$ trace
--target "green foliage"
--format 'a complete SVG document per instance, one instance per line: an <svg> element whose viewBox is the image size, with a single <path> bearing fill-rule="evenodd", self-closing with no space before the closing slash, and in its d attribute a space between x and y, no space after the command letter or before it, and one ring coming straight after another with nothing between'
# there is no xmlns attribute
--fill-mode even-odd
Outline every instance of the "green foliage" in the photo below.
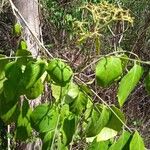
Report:
<svg viewBox="0 0 150 150"><path fill-rule="evenodd" d="M83 111L84 110L86 109L87 101L88 101L88 97L81 91L79 91L78 95L70 104L69 102L69 107L71 112L77 115L81 114Z"/></svg>
<svg viewBox="0 0 150 150"><path fill-rule="evenodd" d="M58 116L58 110L55 106L51 107L47 104L43 104L38 106L34 109L34 110L31 115L31 123L33 128L37 131L41 133L53 130L56 128Z"/></svg>
<svg viewBox="0 0 150 150"><path fill-rule="evenodd" d="M89 137L96 136L107 124L109 122L110 116L111 115L110 112L106 106L102 105L103 106L99 105L101 106L98 105L96 108L98 109L93 109L92 112L91 117L87 126L86 133L87 137Z"/></svg>
<svg viewBox="0 0 150 150"><path fill-rule="evenodd" d="M67 82L68 83L69 82L71 78L73 73L70 67L65 64L65 63L58 59L54 59L50 61L47 68L47 72L48 72L52 80L53 79L58 85L62 85L65 86Z"/></svg>
<svg viewBox="0 0 150 150"><path fill-rule="evenodd" d="M25 93L27 98L30 99L35 99L42 94L44 88L43 84L40 79L31 87L32 88L27 89Z"/></svg>
<svg viewBox="0 0 150 150"><path fill-rule="evenodd" d="M129 132L125 131L124 130L121 136L120 136L118 140L113 143L110 147L109 150L122 150L128 141L130 139L131 135Z"/></svg>
<svg viewBox="0 0 150 150"><path fill-rule="evenodd" d="M115 137L117 135L117 131L114 130L110 128L104 127L97 136L97 140L98 142L101 141L106 141L110 139Z"/></svg>
<svg viewBox="0 0 150 150"><path fill-rule="evenodd" d="M71 67L60 59L56 58L50 59L33 59L30 52L29 52L25 41L21 40L15 55L17 59L10 61L3 56L0 56L0 117L6 124L10 124L13 122L15 125L15 139L25 141L29 139L32 135L32 131L36 131L43 142L42 149L60 149L64 150L71 149L72 145L76 145L80 140L84 140L88 150L116 150L114 149L123 150L127 149L136 150L144 150L144 143L138 132L130 133L124 130L126 121L125 116L122 110L113 105L109 106L82 81L78 80L76 74L74 75ZM89 38L93 38L97 54L99 54L101 45L100 40L101 34L101 30L112 21L126 21L132 24L133 20L128 11L124 10L120 7L117 7L107 2L99 2L99 0L94 0L89 3L85 0L81 1L83 5L83 9L79 8L74 8L75 12L71 10L64 14L61 4L56 1L52 1L45 0L49 5L50 12L52 12L51 20L54 24L58 23L57 26L61 26L63 24L62 28L67 27L73 27L79 36L78 43L80 46ZM118 92L118 101L121 108L126 101L128 97L138 83L143 73L143 67L136 63L125 76L123 76L124 70L128 67L128 63L131 59L122 52L122 55L109 56L100 58L95 70L95 77L96 81L95 86L108 87L120 79L120 82ZM40 104L31 110L29 103L31 99L36 99L45 92L44 87L45 83L48 83L52 95L52 99L46 103ZM14 31L18 37L21 33L21 28L16 24ZM145 81L146 89L149 91L149 73ZM100 105L100 102L94 103L95 97L96 97L104 103ZM86 18L82 18L80 17L82 13L87 14ZM58 22L62 17L64 18L63 22ZM91 26L94 28L91 30ZM88 22L87 17L90 21Z"/></svg>
<svg viewBox="0 0 150 150"><path fill-rule="evenodd" d="M41 137L43 143L42 148L42 150L50 149L53 139L54 133L53 131L48 131L50 132L42 133L40 137Z"/></svg>
<svg viewBox="0 0 150 150"><path fill-rule="evenodd" d="M130 143L130 150L145 150L145 148L143 140L137 131L134 132L136 133L134 133Z"/></svg>
<svg viewBox="0 0 150 150"><path fill-rule="evenodd" d="M32 132L32 130L30 120L31 108L30 110L28 102L27 100L23 102L23 105L21 109L20 110L17 121L16 126L16 139L18 139L24 141L29 138Z"/></svg>
<svg viewBox="0 0 150 150"><path fill-rule="evenodd" d="M88 148L87 150L100 150L100 149L104 150L108 150L109 146L108 147L109 142L107 141L108 142L100 141L102 142L97 142L95 139Z"/></svg>
<svg viewBox="0 0 150 150"><path fill-rule="evenodd" d="M64 132L63 141L63 142L66 146L69 145L69 144L72 140L73 136L75 132L76 126L75 117L71 116L67 118L66 117L63 124L63 128L62 128Z"/></svg>
<svg viewBox="0 0 150 150"><path fill-rule="evenodd" d="M96 77L98 85L103 86L101 87L106 87L110 85L114 80L120 78L118 77L122 75L122 67L121 60L119 58L113 57L109 57L107 58L102 58L98 63L96 67Z"/></svg>
<svg viewBox="0 0 150 150"><path fill-rule="evenodd" d="M101 148L106 149L115 149L118 147L123 150L125 146L133 148L134 142L138 140L138 144L142 149L144 146L142 139L136 131L131 140L129 140L131 136L128 132L124 132L123 128L125 123L125 117L122 111L118 108L114 106L107 106L103 104L93 104L90 100L93 95L92 91L85 85L81 84L78 85L73 82L73 73L70 67L59 59L52 59L46 67L47 61L45 60L35 60L31 59L25 64L20 63L17 61L6 61L4 64L5 68L2 67L3 77L5 79L1 85L0 102L0 117L8 124L12 122L16 123L15 137L16 139L25 141L32 136L33 129L35 129L38 133L43 142L42 149L48 149L56 147L63 149L67 149L72 142L76 142L75 139L81 138L84 136L91 141L86 143L89 145L88 149L97 149ZM103 85L108 86L115 82L123 74L122 63L120 59L112 56L113 57L104 58L100 60L96 67L96 79L102 81L98 82ZM119 96L123 95L128 96L138 82L142 74L143 70L140 65L135 64L131 70L122 78L119 88ZM28 100L35 99L44 92L44 85L45 81L51 83L51 89L54 100L52 103L46 103L38 105L32 112ZM85 119L81 122L81 126L83 133L81 134L78 126L81 116ZM110 142L122 132L123 132L119 139L114 142ZM20 101L20 96L25 95L22 105L19 105ZM45 80L44 73L50 75L50 80ZM20 60L26 58L26 55L20 59ZM126 84L127 88L123 86ZM130 83L126 83L130 80Z"/></svg>
<svg viewBox="0 0 150 150"><path fill-rule="evenodd" d="M135 87L139 81L143 73L143 68L139 65L135 64L131 69L121 80L120 85L119 83L118 96L118 101L121 108L125 102L127 99L127 98L132 91Z"/></svg>
<svg viewBox="0 0 150 150"><path fill-rule="evenodd" d="M107 127L108 127L117 131L121 131L122 129L122 122L126 123L125 122L125 117L122 111L116 107L115 106L111 106L112 112L111 113L111 117L107 125Z"/></svg>
<svg viewBox="0 0 150 150"><path fill-rule="evenodd" d="M24 86L22 87L27 90L28 89L32 87L39 79L43 74L44 73L46 69L46 65L44 61L40 60L36 61L37 62L33 61L28 62L28 64L27 64L23 74L22 78L20 82L20 86Z"/></svg>
<svg viewBox="0 0 150 150"><path fill-rule="evenodd" d="M0 55L0 83L5 76L4 73L6 72L4 70L6 65L8 62L8 60L6 59L2 59L6 57L4 55ZM1 87L1 86L0 85L0 87Z"/></svg>
<svg viewBox="0 0 150 150"><path fill-rule="evenodd" d="M22 26L18 23L16 23L13 27L13 34L16 36L21 36L22 30Z"/></svg>

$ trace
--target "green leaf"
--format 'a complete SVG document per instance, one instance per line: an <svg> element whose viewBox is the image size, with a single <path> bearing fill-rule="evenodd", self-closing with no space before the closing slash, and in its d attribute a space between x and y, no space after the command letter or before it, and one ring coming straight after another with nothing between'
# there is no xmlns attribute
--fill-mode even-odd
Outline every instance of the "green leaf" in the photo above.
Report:
<svg viewBox="0 0 150 150"><path fill-rule="evenodd" d="M88 150L108 150L108 147L109 141L102 141L98 142L97 143L96 138L90 145L87 149Z"/></svg>
<svg viewBox="0 0 150 150"><path fill-rule="evenodd" d="M25 56L23 57L27 56L31 56L32 55L30 51L26 50L22 49L24 50L21 49L18 49L16 53L16 56ZM18 60L22 59L24 58L20 58ZM27 58L26 57L26 59L27 59Z"/></svg>
<svg viewBox="0 0 150 150"><path fill-rule="evenodd" d="M19 97L22 93L21 92L22 86L23 85L19 86L19 82L21 81L22 77L22 69L21 67L17 62L13 61L9 63L8 63L5 68L5 75L7 79L3 84L4 91L4 95L5 99L7 102L15 104L18 101Z"/></svg>
<svg viewBox="0 0 150 150"><path fill-rule="evenodd" d="M91 117L87 127L86 132L87 137L89 137L96 136L103 128L104 127L106 126L110 118L111 113L105 105L95 105L95 108L93 109Z"/></svg>
<svg viewBox="0 0 150 150"><path fill-rule="evenodd" d="M49 63L47 69L47 71L53 81L62 86L65 86L67 82L68 83L70 81L73 74L73 72L71 68L69 67L71 66L69 66L60 60L58 59L52 59Z"/></svg>
<svg viewBox="0 0 150 150"><path fill-rule="evenodd" d="M39 132L41 133L43 132L47 132L55 129L57 124L58 116L59 115L58 110L57 108L53 106L54 107L51 107L47 104L44 104L37 106L34 110L31 115L31 123L34 129Z"/></svg>
<svg viewBox="0 0 150 150"><path fill-rule="evenodd" d="M77 98L79 93L79 89L77 85L73 83L71 83L68 89L68 91L66 95L65 96L65 102L68 104L72 102Z"/></svg>
<svg viewBox="0 0 150 150"><path fill-rule="evenodd" d="M15 85L14 86L10 80L6 80L4 83L4 88L3 86L4 90L3 93L4 91L4 95L6 103L11 103L15 104L18 100L19 97L17 89L16 90L17 86L16 88Z"/></svg>
<svg viewBox="0 0 150 150"><path fill-rule="evenodd" d="M27 50L27 44L25 40L21 39L19 43L18 49L23 50Z"/></svg>
<svg viewBox="0 0 150 150"><path fill-rule="evenodd" d="M15 61L11 61L13 62L8 63L5 68L5 75L9 81L10 81L12 85L16 87L16 85L17 87L20 80L22 77L22 69L20 65Z"/></svg>
<svg viewBox="0 0 150 150"><path fill-rule="evenodd" d="M7 80L5 80L5 82L3 84L3 88L4 96L6 103L10 105L10 103L13 105L15 105L18 100L20 95L21 95L21 91L19 90L22 89L18 86L20 85L18 84L21 79L22 75L22 71L21 66L16 63L18 62L13 61L12 62L7 64L5 68L5 73Z"/></svg>
<svg viewBox="0 0 150 150"><path fill-rule="evenodd" d="M110 128L104 127L97 136L97 142L104 141L106 141L116 136L117 135L117 131Z"/></svg>
<svg viewBox="0 0 150 150"><path fill-rule="evenodd" d="M11 122L16 122L16 121L18 117L19 109L17 104L15 104L15 105L11 107L7 110L8 107L5 107L7 106L0 103L1 107L0 105L0 112L1 110L0 116L3 121L8 124L13 123ZM3 108L1 108L2 105ZM4 110L3 109L5 109L5 113Z"/></svg>
<svg viewBox="0 0 150 150"><path fill-rule="evenodd" d="M68 85L64 86L63 87L57 84L53 83L54 84L51 84L52 95L55 99L57 101L61 99L63 99L63 98L65 95L68 88Z"/></svg>
<svg viewBox="0 0 150 150"><path fill-rule="evenodd" d="M131 136L131 134L129 132L125 131L123 131L123 132L119 139L110 146L109 150L122 150L129 140Z"/></svg>
<svg viewBox="0 0 150 150"><path fill-rule="evenodd" d="M40 137L41 137L43 143L42 144L42 150L50 150L51 148L52 140L53 142L54 131L48 131L50 132L42 133Z"/></svg>
<svg viewBox="0 0 150 150"><path fill-rule="evenodd" d="M14 109L15 109L15 105L17 104L13 104L15 103L10 101L9 103L5 100L4 93L1 93L0 96L0 116L7 115L11 116L9 114L9 113L12 114Z"/></svg>
<svg viewBox="0 0 150 150"><path fill-rule="evenodd" d="M16 129L16 139L18 139L24 141L27 139L28 139L32 132L32 130L30 122L30 118L31 110L30 108L27 100L26 99L23 103L23 105L20 111L20 113L18 117Z"/></svg>
<svg viewBox="0 0 150 150"><path fill-rule="evenodd" d="M88 99L88 98L84 93L80 91L78 94L78 96L70 103L69 104L69 108L71 112L77 115L81 114L84 109L85 111L87 103Z"/></svg>
<svg viewBox="0 0 150 150"><path fill-rule="evenodd" d="M118 58L112 56L107 58L102 58L98 63L96 66L96 76L97 84L103 87L106 87L110 85L113 81L119 78L120 75L121 77L122 71L122 67L121 60Z"/></svg>
<svg viewBox="0 0 150 150"><path fill-rule="evenodd" d="M118 101L121 108L125 102L127 99L127 98L132 91L135 87L139 81L143 73L143 70L141 66L136 64L135 64L131 70L122 78L120 83L119 86L118 93L117 97L118 95Z"/></svg>
<svg viewBox="0 0 150 150"><path fill-rule="evenodd" d="M40 79L31 87L32 88L27 89L25 93L28 99L35 99L41 95L43 91L44 87L44 86Z"/></svg>
<svg viewBox="0 0 150 150"><path fill-rule="evenodd" d="M13 28L13 34L16 36L20 36L22 31L22 28L20 24L18 23L16 23Z"/></svg>
<svg viewBox="0 0 150 150"><path fill-rule="evenodd" d="M115 114L112 112L111 111L111 116L109 121L107 125L107 127L108 127L115 130L119 132L120 131L122 130L123 124L121 123L124 122L125 124L125 117L122 111L116 107L115 106L111 106L111 108L115 113ZM116 115L123 121L121 122L116 116Z"/></svg>
<svg viewBox="0 0 150 150"><path fill-rule="evenodd" d="M21 40L19 44L19 46L16 52L16 56L22 56L22 57L17 59L17 62L23 65L25 65L29 62L28 61L32 59L31 56L32 56L31 52L27 50L27 45L25 41L23 40ZM31 57L28 57L29 56Z"/></svg>
<svg viewBox="0 0 150 150"><path fill-rule="evenodd" d="M23 87L19 87L19 84L18 84L20 81L22 77L22 70L21 66L16 62L14 61L9 63L8 63L5 68L5 75L7 79L3 84L4 88L4 95L6 100L13 103L14 101L14 105L16 103L18 99L21 94L21 88Z"/></svg>
<svg viewBox="0 0 150 150"><path fill-rule="evenodd" d="M150 70L149 72L145 79L145 86L148 93L150 96Z"/></svg>
<svg viewBox="0 0 150 150"><path fill-rule="evenodd" d="M46 65L44 61L40 60L39 60L35 62L31 61L28 63L25 69L22 79L20 83L20 86L24 86L24 87L26 90L32 87L43 74L44 73L46 69Z"/></svg>
<svg viewBox="0 0 150 150"><path fill-rule="evenodd" d="M93 95L93 94L90 89L86 84L79 84L80 90L85 92L87 94L91 96Z"/></svg>
<svg viewBox="0 0 150 150"><path fill-rule="evenodd" d="M130 150L145 150L145 148L143 140L137 131L135 131L135 132L130 143Z"/></svg>
<svg viewBox="0 0 150 150"><path fill-rule="evenodd" d="M64 134L62 135L64 135L63 140L66 139L64 142L65 145L69 145L69 144L72 140L72 138L75 132L75 125L76 127L75 122L75 117L71 116L69 117L64 120L63 127Z"/></svg>
<svg viewBox="0 0 150 150"><path fill-rule="evenodd" d="M4 79L5 75L5 67L8 62L8 59L2 59L6 57L5 56L0 54L0 82Z"/></svg>

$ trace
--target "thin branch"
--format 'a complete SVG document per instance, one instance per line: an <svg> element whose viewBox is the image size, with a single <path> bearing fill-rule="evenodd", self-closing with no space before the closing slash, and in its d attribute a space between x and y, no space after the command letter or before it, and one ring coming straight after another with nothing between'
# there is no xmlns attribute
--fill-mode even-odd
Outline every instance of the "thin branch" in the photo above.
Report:
<svg viewBox="0 0 150 150"><path fill-rule="evenodd" d="M133 52L125 51L117 51L110 53L106 55L101 55L97 56L100 58L98 58L85 67L78 73L75 74L79 74L88 68L92 65L96 63L103 58L106 57L116 54L123 53L128 53L135 56L136 57L138 58L136 59L129 58L125 57L122 57L118 55L119 56L115 55L115 57L127 60L135 62L135 61L142 64L150 65L150 61L145 61L139 60L138 56L134 53Z"/></svg>

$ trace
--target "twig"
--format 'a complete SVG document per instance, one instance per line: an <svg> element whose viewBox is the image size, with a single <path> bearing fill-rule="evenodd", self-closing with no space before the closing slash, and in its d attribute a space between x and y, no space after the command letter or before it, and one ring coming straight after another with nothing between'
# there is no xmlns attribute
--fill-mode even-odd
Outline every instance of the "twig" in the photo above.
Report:
<svg viewBox="0 0 150 150"><path fill-rule="evenodd" d="M104 57L107 57L115 54L124 53L128 53L135 56L136 57L138 58L136 59L129 58L125 57L122 57L118 55L119 56L116 55L114 56L122 59L129 60L135 62L136 60L136 62L148 65L150 65L150 61L145 61L139 60L138 56L134 53L133 52L123 51L116 51L111 53L110 53L106 55L99 55L97 59L92 62L81 70L80 73L87 69L88 68L92 65L96 63Z"/></svg>
<svg viewBox="0 0 150 150"><path fill-rule="evenodd" d="M8 135L7 142L7 149L10 150L11 150L10 147L10 137ZM10 134L10 125L8 125L7 128L7 133Z"/></svg>

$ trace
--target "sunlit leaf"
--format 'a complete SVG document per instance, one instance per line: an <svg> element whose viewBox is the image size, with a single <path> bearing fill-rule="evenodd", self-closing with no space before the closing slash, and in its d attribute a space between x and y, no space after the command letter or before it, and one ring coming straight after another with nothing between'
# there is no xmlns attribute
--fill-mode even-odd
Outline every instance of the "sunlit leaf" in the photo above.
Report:
<svg viewBox="0 0 150 150"><path fill-rule="evenodd" d="M53 81L62 86L65 86L67 82L68 83L70 81L73 74L73 72L71 68L69 67L71 66L69 66L60 60L58 59L53 59L49 62L48 66L47 71Z"/></svg>
<svg viewBox="0 0 150 150"><path fill-rule="evenodd" d="M42 133L40 137L41 137L43 143L42 144L42 150L46 150L51 149L51 145L53 140L54 132L55 131L48 131L50 132Z"/></svg>
<svg viewBox="0 0 150 150"><path fill-rule="evenodd" d="M109 145L109 141L102 141L98 142L97 143L96 138L90 145L87 149L88 150L108 150Z"/></svg>
<svg viewBox="0 0 150 150"><path fill-rule="evenodd" d="M64 95L65 97L66 92L68 89L68 85L64 86L63 87L58 84L52 83L54 84L51 84L52 95L55 99L57 101L61 99L63 99Z"/></svg>
<svg viewBox="0 0 150 150"><path fill-rule="evenodd" d="M97 84L103 87L106 87L110 85L113 81L119 78L120 75L121 77L122 71L122 67L121 60L118 58L112 56L107 58L102 58L98 63L96 66L96 76Z"/></svg>
<svg viewBox="0 0 150 150"><path fill-rule="evenodd" d="M107 125L107 127L108 127L117 131L121 131L123 126L123 123L125 123L125 116L121 110L114 106L111 106L111 108L113 111L112 113L111 111L111 116L109 121Z"/></svg>
<svg viewBox="0 0 150 150"><path fill-rule="evenodd" d="M20 111L20 114L19 114L16 126L16 139L18 139L24 141L29 138L32 132L32 130L30 122L30 118L31 110L30 108L27 100L26 99L23 103L23 105Z"/></svg>
<svg viewBox="0 0 150 150"><path fill-rule="evenodd" d="M43 74L44 73L46 69L46 65L44 61L40 60L39 60L35 62L31 61L28 63L23 74L22 81L21 79L20 86L24 86L25 89L28 89L32 87Z"/></svg>
<svg viewBox="0 0 150 150"><path fill-rule="evenodd" d="M111 113L106 106L102 105L95 105L95 108L93 109L91 117L87 127L86 132L87 137L90 137L95 136L102 130L104 126L106 126L110 118Z"/></svg>
<svg viewBox="0 0 150 150"><path fill-rule="evenodd" d="M145 150L145 148L143 140L137 131L135 131L135 132L130 143L130 150Z"/></svg>
<svg viewBox="0 0 150 150"><path fill-rule="evenodd" d="M68 89L68 91L65 96L65 102L68 104L74 101L78 96L79 92L79 88L76 84L72 83L71 83Z"/></svg>
<svg viewBox="0 0 150 150"><path fill-rule="evenodd" d="M131 136L131 134L129 132L125 131L124 130L122 134L119 138L119 139L110 146L109 150L122 150L127 143Z"/></svg>
<svg viewBox="0 0 150 150"><path fill-rule="evenodd" d="M136 64L131 69L121 80L121 81L119 85L118 93L117 97L118 95L118 101L121 108L127 99L129 95L135 87L139 81L143 73L143 70L141 66Z"/></svg>
<svg viewBox="0 0 150 150"><path fill-rule="evenodd" d="M21 41L19 43L18 49L23 50L27 50L27 42L25 40L21 39Z"/></svg>
<svg viewBox="0 0 150 150"><path fill-rule="evenodd" d="M76 127L75 121L75 117L70 117L72 116L69 117L64 120L63 127L64 135L63 140L66 139L64 142L65 145L68 145L70 143L75 132L75 125Z"/></svg>
<svg viewBox="0 0 150 150"><path fill-rule="evenodd" d="M44 86L40 79L31 87L32 88L27 89L25 93L28 99L35 99L41 95L43 91L44 87Z"/></svg>
<svg viewBox="0 0 150 150"><path fill-rule="evenodd" d="M75 114L78 115L82 113L82 111L86 109L86 105L87 105L88 98L84 93L80 91L78 94L78 96L70 103L69 104L70 111Z"/></svg>
<svg viewBox="0 0 150 150"><path fill-rule="evenodd" d="M47 104L44 104L37 106L34 110L31 115L31 122L32 126L36 131L40 132L40 133L49 131L54 130L57 124L58 116L59 115L58 110L56 107L51 107Z"/></svg>
<svg viewBox="0 0 150 150"><path fill-rule="evenodd" d="M15 61L11 61L13 62L8 63L5 68L5 75L7 79L11 82L12 86L17 86L18 84L18 83L22 77L22 69L20 65Z"/></svg>
<svg viewBox="0 0 150 150"><path fill-rule="evenodd" d="M18 23L16 23L13 27L13 34L16 36L20 36L21 35L22 29L21 25Z"/></svg>
<svg viewBox="0 0 150 150"><path fill-rule="evenodd" d="M110 139L116 136L117 135L117 131L110 128L104 127L97 136L97 142L101 141L105 141Z"/></svg>

